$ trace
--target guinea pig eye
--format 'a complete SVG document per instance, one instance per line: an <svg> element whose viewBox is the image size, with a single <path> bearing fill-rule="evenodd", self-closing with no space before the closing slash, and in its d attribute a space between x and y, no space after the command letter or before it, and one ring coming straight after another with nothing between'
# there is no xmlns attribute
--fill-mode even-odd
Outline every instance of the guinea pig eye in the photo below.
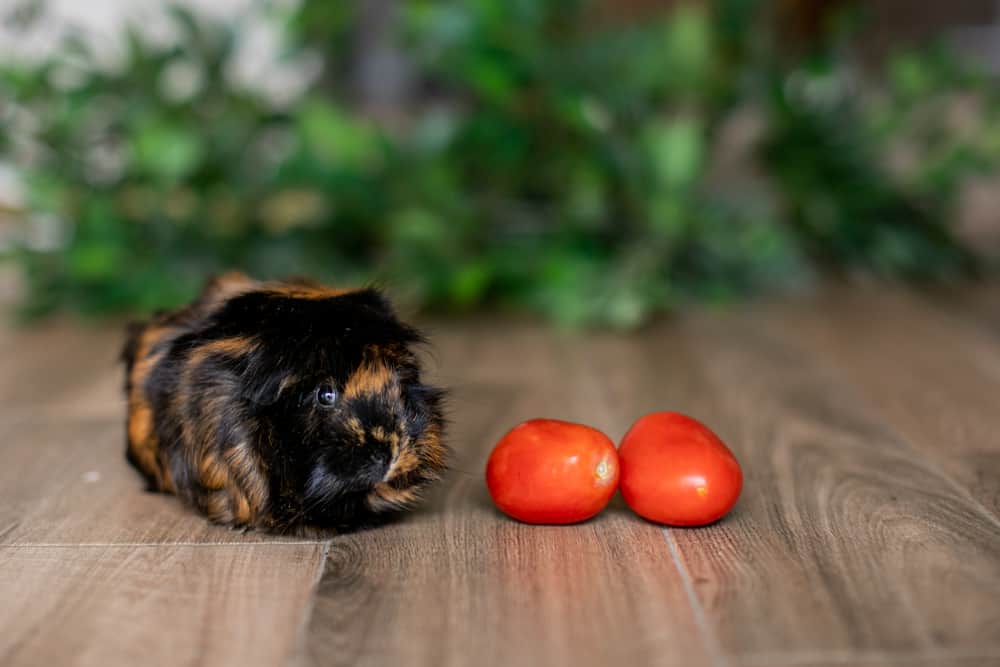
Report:
<svg viewBox="0 0 1000 667"><path fill-rule="evenodd" d="M338 394L333 386L328 384L322 384L317 390L316 399L319 404L324 407L330 407L336 402Z"/></svg>

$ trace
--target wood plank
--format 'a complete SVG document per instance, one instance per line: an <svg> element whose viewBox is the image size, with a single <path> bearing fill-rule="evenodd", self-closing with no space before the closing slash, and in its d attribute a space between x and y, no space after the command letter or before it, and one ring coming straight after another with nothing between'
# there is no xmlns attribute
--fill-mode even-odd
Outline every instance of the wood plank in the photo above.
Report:
<svg viewBox="0 0 1000 667"><path fill-rule="evenodd" d="M832 293L817 306L808 308L775 306L771 311L754 313L755 325L822 362L829 372L856 386L863 401L895 430L1000 521L1000 398L1000 337L975 323L991 318L984 302L974 301L971 291L961 307L955 299L944 302L903 291L881 290L877 295L856 291ZM981 309L970 310L978 302Z"/></svg>
<svg viewBox="0 0 1000 667"><path fill-rule="evenodd" d="M0 420L3 462L0 469L0 544L206 543L236 543L298 541L251 532L243 533L211 524L173 496L146 492L144 482L124 458L124 426L119 420L57 420L46 417L34 418L23 417Z"/></svg>
<svg viewBox="0 0 1000 667"><path fill-rule="evenodd" d="M785 653L778 655L763 655L752 661L741 663L747 667L996 667L1000 662L1000 654L981 651L967 653L959 651L923 651L908 653L887 653L875 651L858 652L854 651L840 654L803 652L799 653Z"/></svg>
<svg viewBox="0 0 1000 667"><path fill-rule="evenodd" d="M0 326L0 417L21 414L37 415L44 414L60 419L120 418L124 413L124 401L122 389L122 369L116 360L123 340L122 327L116 324L85 324L54 321L31 327Z"/></svg>
<svg viewBox="0 0 1000 667"><path fill-rule="evenodd" d="M310 594L323 559L323 545L275 545L191 546L0 547L0 662L11 667L23 665L71 665L108 667L142 665L280 665L290 657L304 621Z"/></svg>
<svg viewBox="0 0 1000 667"><path fill-rule="evenodd" d="M939 307L948 308L965 318L974 321L989 331L995 336L1000 336L1000 281L994 280L989 282L973 285L966 285L930 291L930 296Z"/></svg>
<svg viewBox="0 0 1000 667"><path fill-rule="evenodd" d="M744 465L746 484L743 497L729 518L714 526L695 530L670 530L717 642L735 664L781 664L781 657L807 653L818 663L874 651L888 661L924 654L995 655L1000 646L1000 532L983 509L953 485L936 464L923 457L858 398L857 390L830 375L816 355L803 353L761 331L754 316L745 310L727 315L701 314L685 318L675 329L654 329L642 345L618 347L613 354L596 355L589 360L596 378L610 378L615 401L645 409L670 408L691 414L713 426L732 447Z"/></svg>
<svg viewBox="0 0 1000 667"><path fill-rule="evenodd" d="M475 326L453 333L457 339L476 342L457 353L443 340L441 366L481 384L466 380L452 398L453 434L457 470L432 498L429 507L388 528L335 538L318 592L302 662L306 664L351 664L466 665L472 660L483 665L711 664L712 658L660 530L631 516L620 504L591 521L571 527L526 526L499 515L490 502L481 476L491 446L511 425L539 415L587 421L592 405L565 383L567 368L567 340L530 326L494 327L489 331Z"/></svg>
<svg viewBox="0 0 1000 667"><path fill-rule="evenodd" d="M851 292L808 304L753 306L725 314L701 313L652 327L636 337L605 334L569 338L523 322L442 323L432 328L441 379L456 389L452 405L455 470L423 508L388 528L335 538L297 662L308 664L522 664L907 665L1000 665L1000 526L995 515L1000 471L995 457L1000 349L989 319L935 307L899 294L872 296ZM0 339L0 450L0 544L0 573L0 662L15 664L131 664L148 662L277 664L292 651L292 617L301 622L322 547L214 528L169 497L148 494L124 460L116 375L100 357L113 351L108 333L64 332L24 344ZM618 500L599 518L575 527L531 527L505 519L492 508L481 478L489 448L508 427L527 417L549 416L591 423L617 440L636 416L657 409L678 409L708 422L734 447L747 472L745 496L727 520L705 529L661 529L635 518ZM285 598L278 580L287 574L305 597Z"/></svg>

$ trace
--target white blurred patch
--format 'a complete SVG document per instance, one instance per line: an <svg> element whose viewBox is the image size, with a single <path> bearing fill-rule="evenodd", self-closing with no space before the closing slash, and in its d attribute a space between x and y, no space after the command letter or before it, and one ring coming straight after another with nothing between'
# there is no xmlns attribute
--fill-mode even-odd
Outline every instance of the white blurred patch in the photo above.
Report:
<svg viewBox="0 0 1000 667"><path fill-rule="evenodd" d="M24 202L24 190L23 185L12 165L7 164L0 162L0 208L13 208L23 206Z"/></svg>
<svg viewBox="0 0 1000 667"><path fill-rule="evenodd" d="M26 27L2 20L11 9L0 0L0 62L37 62L53 55L67 36L77 36L90 49L99 66L110 69L121 68L126 53L125 28L130 27L152 44L166 46L175 43L178 38L173 23L166 15L167 3L157 0L47 0L43 17ZM278 21L266 16L269 9L286 11L298 5L297 0L180 0L178 5L191 9L195 14L231 25L237 32L236 59L225 75L230 82L240 87L262 93L276 105L284 106L306 91L319 74L321 62L317 55L287 59ZM181 102L193 96L205 83L203 73L194 65L181 61L165 71L159 84L167 99ZM61 89L70 89L80 82L82 73L70 67L60 67L53 71L53 84Z"/></svg>
<svg viewBox="0 0 1000 667"><path fill-rule="evenodd" d="M171 62L163 71L158 82L160 91L164 98L171 102L182 103L194 97L202 88L204 84L204 75L202 69L194 62L184 59Z"/></svg>
<svg viewBox="0 0 1000 667"><path fill-rule="evenodd" d="M69 92L79 88L87 81L87 72L82 68L69 63L60 63L52 68L48 73L47 78L49 84L60 91Z"/></svg>
<svg viewBox="0 0 1000 667"><path fill-rule="evenodd" d="M0 162L0 252L4 252L13 248L22 230L20 222L22 218L25 197L23 184L11 165ZM1 297L0 301L6 301Z"/></svg>
<svg viewBox="0 0 1000 667"><path fill-rule="evenodd" d="M808 73L802 70L791 72L785 80L785 92L786 96L814 109L818 110L834 108L857 92L857 84L847 70L838 70L823 74Z"/></svg>
<svg viewBox="0 0 1000 667"><path fill-rule="evenodd" d="M273 22L259 14L250 14L243 19L237 35L236 56L224 74L230 84L237 88L251 90L261 93L276 106L284 107L303 94L320 74L322 62L318 55L304 55L291 58L286 56L287 47Z"/></svg>
<svg viewBox="0 0 1000 667"><path fill-rule="evenodd" d="M29 249L40 252L50 252L64 247L66 236L66 226L60 218L51 214L40 213L32 215L29 222L24 231L24 245Z"/></svg>

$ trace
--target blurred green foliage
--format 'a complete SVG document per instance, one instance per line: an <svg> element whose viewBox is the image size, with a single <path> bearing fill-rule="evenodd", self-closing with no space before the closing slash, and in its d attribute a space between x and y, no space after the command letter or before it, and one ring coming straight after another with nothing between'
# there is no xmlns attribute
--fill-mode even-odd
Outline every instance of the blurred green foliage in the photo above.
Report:
<svg viewBox="0 0 1000 667"><path fill-rule="evenodd" d="M417 305L455 310L487 305L535 309L565 324L637 325L650 315L695 300L718 300L802 281L820 269L863 270L886 276L939 277L975 268L975 257L957 241L951 228L959 187L970 172L992 170L1000 153L1000 109L990 82L957 66L945 52L898 54L881 74L859 69L846 44L833 40L805 57L788 59L752 0L720 0L707 8L686 7L652 20L608 26L585 2L546 3L534 0L412 0L402 3L397 41L423 93L399 120L379 124L353 108L344 78L357 4L306 0L282 21L297 53L319 53L324 74L307 94L279 103L234 81L230 73L238 51L236 30L172 9L177 42L161 47L129 31L124 65L102 68L79 41L42 64L0 66L0 158L12 163L28 189L23 239L11 253L27 280L26 312L149 310L181 303L213 272L239 267L261 277L306 273L338 284L377 279ZM959 104L973 105L972 118L951 122Z"/></svg>

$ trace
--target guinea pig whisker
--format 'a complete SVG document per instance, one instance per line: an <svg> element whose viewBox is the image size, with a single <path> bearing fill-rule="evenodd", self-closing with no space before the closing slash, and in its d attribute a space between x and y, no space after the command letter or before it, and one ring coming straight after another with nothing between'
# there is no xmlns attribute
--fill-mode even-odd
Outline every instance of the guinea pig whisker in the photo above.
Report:
<svg viewBox="0 0 1000 667"><path fill-rule="evenodd" d="M293 525L305 517L311 512L329 499L321 496L318 496L300 506L297 512L285 519L285 523L290 526Z"/></svg>
<svg viewBox="0 0 1000 667"><path fill-rule="evenodd" d="M452 473L459 473L464 475L473 476L479 476L480 473L473 472L452 466L449 466L447 472Z"/></svg>

